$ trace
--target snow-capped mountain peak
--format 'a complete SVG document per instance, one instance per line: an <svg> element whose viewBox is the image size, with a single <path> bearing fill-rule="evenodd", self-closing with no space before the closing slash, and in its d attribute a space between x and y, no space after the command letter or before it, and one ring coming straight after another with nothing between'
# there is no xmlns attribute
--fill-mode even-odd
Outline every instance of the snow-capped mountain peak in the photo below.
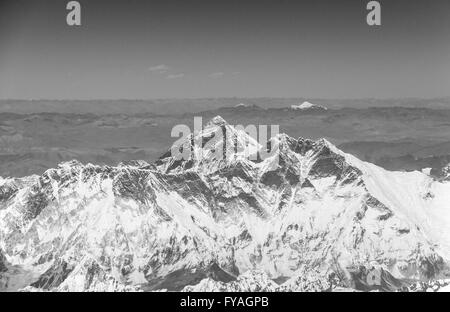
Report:
<svg viewBox="0 0 450 312"><path fill-rule="evenodd" d="M301 104L297 105L291 105L291 109L294 110L327 110L327 108L323 106L315 104L313 104L307 101L306 101Z"/></svg>
<svg viewBox="0 0 450 312"><path fill-rule="evenodd" d="M261 147L257 140L243 129L240 129L230 125L220 116L216 116L208 122L204 128L198 133L192 134L177 145L173 147L156 162L156 165L165 172L179 172L183 170L193 170L202 173L206 173L218 170L235 162L244 161L248 160L250 156L256 154ZM181 151L186 152L173 155L174 148L176 152Z"/></svg>
<svg viewBox="0 0 450 312"><path fill-rule="evenodd" d="M217 116L216 116L209 121L206 126L205 129L213 128L219 126L225 126L229 124L219 115Z"/></svg>

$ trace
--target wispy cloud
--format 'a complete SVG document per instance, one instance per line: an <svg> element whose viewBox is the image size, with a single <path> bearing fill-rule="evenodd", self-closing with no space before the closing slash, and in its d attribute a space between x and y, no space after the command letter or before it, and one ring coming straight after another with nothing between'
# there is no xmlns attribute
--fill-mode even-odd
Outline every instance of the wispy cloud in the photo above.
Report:
<svg viewBox="0 0 450 312"><path fill-rule="evenodd" d="M166 79L177 79L182 78L186 75L183 73L180 73L176 74L171 74L167 75Z"/></svg>
<svg viewBox="0 0 450 312"><path fill-rule="evenodd" d="M149 71L152 72L158 73L162 74L167 72L170 69L169 66L168 66L164 64L160 64L160 65L153 66L148 68Z"/></svg>
<svg viewBox="0 0 450 312"><path fill-rule="evenodd" d="M220 78L224 76L226 74L223 72L214 72L216 73L212 73L208 76L211 78Z"/></svg>

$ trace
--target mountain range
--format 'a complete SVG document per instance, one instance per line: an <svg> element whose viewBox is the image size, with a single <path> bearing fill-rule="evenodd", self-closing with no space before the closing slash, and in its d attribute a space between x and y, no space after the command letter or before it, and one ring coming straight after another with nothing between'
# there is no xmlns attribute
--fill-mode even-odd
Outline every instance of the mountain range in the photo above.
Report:
<svg viewBox="0 0 450 312"><path fill-rule="evenodd" d="M377 290L397 290L417 282L427 282L447 278L450 255L450 183L447 178L437 179L425 173L389 171L345 153L325 139L312 140L279 134L261 144L217 115L198 133L186 138L179 147L191 151L189 159L178 159L171 148L155 162L128 161L115 166L85 165L76 161L65 162L41 175L33 175L22 178L0 178L0 286L4 290L47 291L208 291L231 290L270 291L328 291L338 289ZM268 149L272 152L267 157L250 159L243 151L247 145L257 155ZM227 157L219 158L217 151L222 151Z"/></svg>

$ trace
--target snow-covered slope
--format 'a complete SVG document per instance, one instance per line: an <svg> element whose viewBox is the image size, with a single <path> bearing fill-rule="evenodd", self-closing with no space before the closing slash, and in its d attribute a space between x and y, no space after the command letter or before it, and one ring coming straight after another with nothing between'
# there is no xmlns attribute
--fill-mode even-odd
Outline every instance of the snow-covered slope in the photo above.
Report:
<svg viewBox="0 0 450 312"><path fill-rule="evenodd" d="M247 143L252 154L262 150L261 145L244 132L229 125L221 117L215 117L203 131L190 137L180 145L193 151L191 159L177 160L169 150L153 165L142 161L121 164L116 167L84 165L74 161L49 170L39 177L0 180L0 247L9 263L26 276L19 288L65 291L80 290L181 290L189 285L198 285L199 290L232 288L243 289L241 281L263 276L259 282L280 290L309 290L333 277L341 286L365 288L377 286L367 282L376 266L380 282L396 287L398 279L427 279L436 277L443 271L450 256L450 183L436 181L422 173L389 172L344 153L325 140L295 139L283 134L271 138L268 144L276 152L251 160L245 155L244 148ZM217 149L227 154L226 158L217 160ZM287 281L276 288L272 280ZM224 138L214 133L228 134Z"/></svg>
<svg viewBox="0 0 450 312"><path fill-rule="evenodd" d="M196 285L191 286L187 286L182 290L185 292L200 292L204 291L215 292L297 292L318 292L331 291L337 287L337 283L332 278L326 277L314 270L310 270L296 275L279 285L270 278L264 271L258 270L250 270L238 276L236 280L226 283L209 278L203 280Z"/></svg>
<svg viewBox="0 0 450 312"><path fill-rule="evenodd" d="M265 291L272 292L277 290L278 286L275 282L270 279L264 271L259 271L248 271L239 276L236 280L226 283L209 278L203 280L196 285L192 286L186 286L182 291L189 292L200 292L204 291L215 292L229 292L233 291L238 292L258 292Z"/></svg>

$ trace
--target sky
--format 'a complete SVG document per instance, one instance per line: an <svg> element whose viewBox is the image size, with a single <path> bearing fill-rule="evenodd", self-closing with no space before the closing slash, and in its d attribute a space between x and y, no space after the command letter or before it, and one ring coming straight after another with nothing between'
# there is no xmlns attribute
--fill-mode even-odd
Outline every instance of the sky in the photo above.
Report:
<svg viewBox="0 0 450 312"><path fill-rule="evenodd" d="M381 26L368 26L366 22L366 0L256 0L141 0L80 0L82 26L68 27L66 20L66 0L0 0L0 99L145 99L168 98L248 97L377 98L420 97L441 97L450 95L450 0L381 0Z"/></svg>

